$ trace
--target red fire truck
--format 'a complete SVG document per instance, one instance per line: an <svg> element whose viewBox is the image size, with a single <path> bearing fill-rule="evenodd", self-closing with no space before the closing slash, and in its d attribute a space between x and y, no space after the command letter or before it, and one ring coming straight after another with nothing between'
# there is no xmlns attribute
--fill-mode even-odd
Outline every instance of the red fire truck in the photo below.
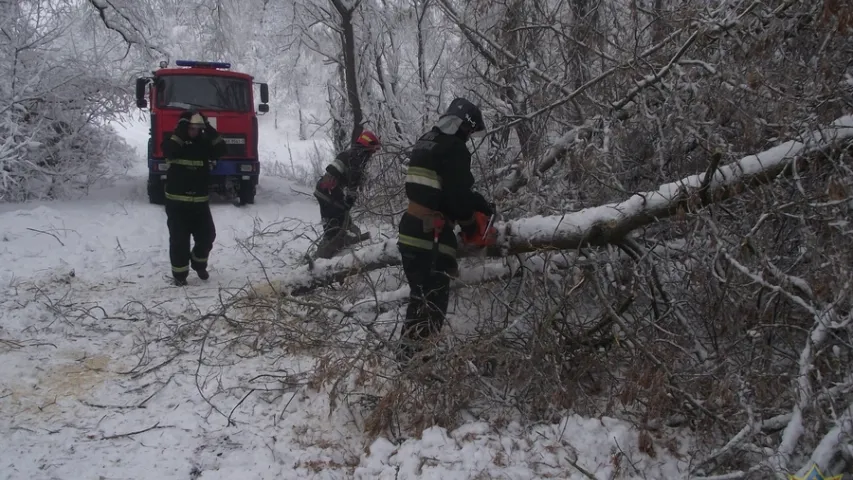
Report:
<svg viewBox="0 0 853 480"><path fill-rule="evenodd" d="M139 109L147 108L150 100L150 136L148 144L148 159L149 175L147 189L150 203L163 204L165 200L164 184L168 167L161 149L161 140L172 134L181 113L187 109L194 109L204 114L227 143L227 152L217 163L216 167L211 173L211 188L219 193L237 196L239 205L253 204L260 171L258 152L258 121L254 106L253 84L260 85L260 102L256 112L265 113L269 111L268 84L255 82L252 76L230 70L230 63L177 60L174 68L168 68L168 62L160 62L160 68L149 77L144 77L136 79L136 104Z"/></svg>

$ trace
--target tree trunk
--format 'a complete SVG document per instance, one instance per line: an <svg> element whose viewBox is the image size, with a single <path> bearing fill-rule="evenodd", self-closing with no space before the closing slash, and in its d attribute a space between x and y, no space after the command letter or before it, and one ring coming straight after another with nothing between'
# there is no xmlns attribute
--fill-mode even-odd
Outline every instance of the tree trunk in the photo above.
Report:
<svg viewBox="0 0 853 480"><path fill-rule="evenodd" d="M331 130L334 150L340 151L347 147L347 135L346 128L343 117L346 109L346 101L337 94L331 83L328 83L328 97L332 123ZM344 84L343 76L344 78L343 68L339 66L338 70L341 84Z"/></svg>
<svg viewBox="0 0 853 480"><path fill-rule="evenodd" d="M504 16L502 27L502 44L510 52L518 58L523 58L526 47L520 27L524 26L526 19L525 2L518 0L507 6ZM522 116L527 114L525 102L520 96L517 89L522 83L523 72L516 66L510 68L506 65L498 65L503 68L503 75L504 86L499 89L501 98L511 106L515 116ZM521 122L514 126L519 143L524 162L532 162L538 157L540 141L533 129L532 122Z"/></svg>
<svg viewBox="0 0 853 480"><path fill-rule="evenodd" d="M426 65L426 55L425 50L426 36L423 23L426 15L429 4L429 0L425 0L421 2L418 0L414 0L413 4L417 18L417 36L416 34L417 47L418 76L425 107L429 104L429 83ZM429 109L424 107L422 114L421 121L421 129L425 128L429 121Z"/></svg>
<svg viewBox="0 0 853 480"><path fill-rule="evenodd" d="M383 54L381 52L376 54L375 59L375 68L380 89L385 97L385 105L390 114L393 123L394 129L398 136L402 138L403 132L401 126L401 122L396 112L396 97L390 89L391 88L387 83L385 76L382 58ZM389 98L393 98L393 101L388 101Z"/></svg>
<svg viewBox="0 0 853 480"><path fill-rule="evenodd" d="M352 111L353 123L351 137L351 141L354 142L363 129L363 113L359 97L355 47L355 41L352 20L354 11L358 6L360 2L356 2L349 8L340 0L330 0L341 16L340 23L342 34L342 48L344 60L345 79L347 98L350 107Z"/></svg>

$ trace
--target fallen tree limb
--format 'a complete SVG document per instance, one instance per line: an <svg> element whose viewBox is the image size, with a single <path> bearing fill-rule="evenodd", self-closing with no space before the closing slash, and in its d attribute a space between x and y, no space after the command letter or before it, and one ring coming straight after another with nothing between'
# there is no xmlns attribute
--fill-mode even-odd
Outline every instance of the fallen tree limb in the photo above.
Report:
<svg viewBox="0 0 853 480"><path fill-rule="evenodd" d="M401 264L401 260L397 246L397 239L393 238L379 244L370 245L343 256L327 260L319 259L315 260L314 269L310 269L306 266L297 268L288 276L272 284L272 288L282 294L289 294L295 296L301 295L315 289L341 282L353 275ZM493 264L486 266L484 271L471 275L466 271L460 272L460 276L455 283L463 283L481 281L497 278L508 274L507 266ZM472 253L461 252L465 257Z"/></svg>
<svg viewBox="0 0 853 480"><path fill-rule="evenodd" d="M790 173L793 162L807 155L821 152L836 146L842 141L853 139L853 114L838 119L825 128L802 134L798 140L791 140L758 154L750 155L710 172L694 175L660 186L657 191L638 193L621 202L607 204L561 215L532 217L496 224L499 234L498 245L487 250L486 256L499 257L539 251L568 250L588 246L600 246L617 243L635 230L671 216L680 210L690 211L734 197L750 187L770 183L780 176ZM383 243L367 246L344 256L327 260L317 260L312 271L306 266L295 269L286 277L277 282L276 290L284 294L299 295L343 280L355 274L398 265L402 262L394 238ZM460 256L470 256L465 252L460 252Z"/></svg>

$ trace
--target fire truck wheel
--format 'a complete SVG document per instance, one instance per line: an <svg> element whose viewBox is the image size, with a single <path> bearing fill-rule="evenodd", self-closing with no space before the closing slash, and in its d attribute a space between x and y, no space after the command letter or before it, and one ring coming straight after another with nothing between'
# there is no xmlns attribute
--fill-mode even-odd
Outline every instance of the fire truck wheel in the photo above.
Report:
<svg viewBox="0 0 853 480"><path fill-rule="evenodd" d="M147 184L147 192L150 204L165 205L165 192L163 183L158 175L150 175Z"/></svg>
<svg viewBox="0 0 853 480"><path fill-rule="evenodd" d="M238 193L239 197L239 205L254 204L255 202L255 196L256 190L254 185L251 180L241 180L239 184L239 189Z"/></svg>

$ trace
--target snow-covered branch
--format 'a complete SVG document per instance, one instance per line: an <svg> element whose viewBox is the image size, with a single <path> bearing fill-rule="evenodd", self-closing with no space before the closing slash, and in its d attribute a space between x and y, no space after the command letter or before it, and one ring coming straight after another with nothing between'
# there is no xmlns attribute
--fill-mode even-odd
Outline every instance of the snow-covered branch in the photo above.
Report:
<svg viewBox="0 0 853 480"><path fill-rule="evenodd" d="M795 279L782 273L774 266L768 269L777 277L783 279L788 287L796 289L808 296L805 298L790 292L782 285L774 285L759 274L751 272L749 268L736 260L731 254L723 251L722 256L741 273L772 292L780 292L794 304L806 311L814 320L814 324L800 353L794 389L795 403L784 430L777 454L769 458L767 462L775 471L786 471L792 456L798 449L798 442L805 433L805 412L813 405L814 391L810 375L814 368L816 356L830 336L837 315L831 307L817 304L811 296L811 288L800 279ZM841 295L846 295L851 285L847 282L841 290ZM829 453L820 453L824 456Z"/></svg>
<svg viewBox="0 0 853 480"><path fill-rule="evenodd" d="M796 476L800 477L804 477L811 468L815 464L823 467L825 473L828 465L830 465L833 459L841 448L848 444L853 436L853 403L850 403L835 420L835 424L822 438L810 456L809 461L797 472Z"/></svg>
<svg viewBox="0 0 853 480"><path fill-rule="evenodd" d="M689 47L694 43L699 35L698 30L690 36L672 58L669 62L653 75L643 79L642 81L637 82L637 85L624 97L619 101L612 104L613 109L619 110L623 108L628 104L644 89L652 85L660 80L671 71L673 67L686 52Z"/></svg>
<svg viewBox="0 0 853 480"><path fill-rule="evenodd" d="M105 27L119 34L128 46L136 45L142 48L143 52L152 59L156 57L150 53L153 51L158 53L167 59L171 56L164 48L150 42L140 28L135 22L114 6L107 0L89 0L90 4L97 12ZM114 17L118 16L118 20Z"/></svg>
<svg viewBox="0 0 853 480"><path fill-rule="evenodd" d="M511 253L518 253L546 249L572 249L584 245L601 245L614 243L636 229L670 216L680 207L698 207L711 202L718 202L736 195L748 187L767 183L789 170L793 161L805 155L835 146L838 142L853 138L853 116L846 116L838 119L826 128L804 134L802 141L792 140L755 155L750 155L730 164L721 167L711 175L711 180L707 182L706 174L697 174L661 186L657 191L638 193L625 201L594 207L563 215L527 218L499 225L502 248ZM708 185L704 195L696 195L703 184Z"/></svg>

